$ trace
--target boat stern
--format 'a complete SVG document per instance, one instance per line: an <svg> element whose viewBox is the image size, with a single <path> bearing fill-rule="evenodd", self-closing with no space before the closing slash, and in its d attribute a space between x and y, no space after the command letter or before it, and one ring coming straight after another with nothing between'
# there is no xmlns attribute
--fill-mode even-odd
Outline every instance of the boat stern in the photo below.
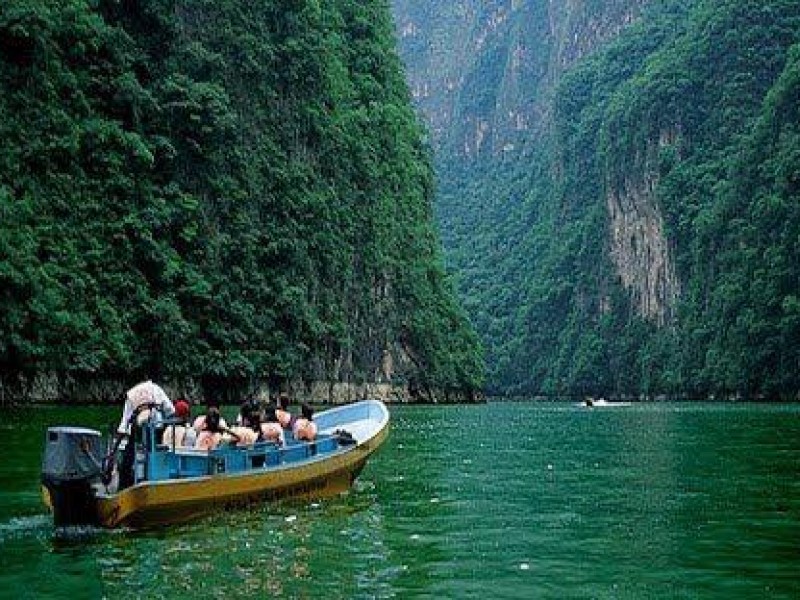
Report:
<svg viewBox="0 0 800 600"><path fill-rule="evenodd" d="M51 508L54 516L54 524L58 527L65 526L98 525L98 520L95 486L99 481L101 473L101 436L99 432L90 429L71 427L52 427L47 430L42 466L41 479L45 503Z"/></svg>

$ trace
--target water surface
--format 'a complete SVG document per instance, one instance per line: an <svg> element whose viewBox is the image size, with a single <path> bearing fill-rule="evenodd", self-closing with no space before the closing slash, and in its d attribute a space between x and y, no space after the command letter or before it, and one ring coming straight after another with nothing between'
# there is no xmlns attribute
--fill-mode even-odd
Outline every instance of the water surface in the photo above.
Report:
<svg viewBox="0 0 800 600"><path fill-rule="evenodd" d="M6 412L0 431L6 443L0 478L0 596L12 598L181 598L185 597L406 598L800 598L800 405L651 404L591 409L565 404L523 402L465 406L392 407L392 434L349 494L315 502L293 502L219 514L188 525L147 532L91 531L65 537L54 530L41 504L38 480L44 431L48 424L88 425L104 429L117 418L117 411L97 408L53 408Z"/></svg>

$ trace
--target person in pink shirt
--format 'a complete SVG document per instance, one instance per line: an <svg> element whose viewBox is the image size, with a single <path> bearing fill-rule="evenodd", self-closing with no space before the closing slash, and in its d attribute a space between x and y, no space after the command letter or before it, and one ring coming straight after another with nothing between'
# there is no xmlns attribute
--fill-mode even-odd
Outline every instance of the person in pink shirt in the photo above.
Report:
<svg viewBox="0 0 800 600"><path fill-rule="evenodd" d="M228 428L221 425L222 419L218 407L210 407L206 415L202 424L202 429L198 435L195 448L202 450L213 450L218 446L222 439L223 432Z"/></svg>
<svg viewBox="0 0 800 600"><path fill-rule="evenodd" d="M251 446L259 440L259 433L251 427L240 425L235 425L225 430L221 441L225 443L232 443L239 447Z"/></svg>
<svg viewBox="0 0 800 600"><path fill-rule="evenodd" d="M276 443L280 446L285 445L284 429L278 421L275 407L271 405L265 409L265 420L260 424L262 437L266 441L271 441Z"/></svg>
<svg viewBox="0 0 800 600"><path fill-rule="evenodd" d="M313 420L313 409L307 403L303 403L301 409L301 416L296 419L293 425L293 433L296 440L312 441L316 438L317 432L317 427Z"/></svg>
<svg viewBox="0 0 800 600"><path fill-rule="evenodd" d="M289 397L285 395L281 395L278 399L278 403L276 411L277 422L285 429L292 430L295 417L287 410L290 403Z"/></svg>

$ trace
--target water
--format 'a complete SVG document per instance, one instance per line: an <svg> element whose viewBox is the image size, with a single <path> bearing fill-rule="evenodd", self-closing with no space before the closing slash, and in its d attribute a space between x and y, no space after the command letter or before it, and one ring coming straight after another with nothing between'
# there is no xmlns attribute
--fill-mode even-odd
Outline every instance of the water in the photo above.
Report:
<svg viewBox="0 0 800 600"><path fill-rule="evenodd" d="M589 410L568 404L494 403L480 406L392 407L392 433L349 494L312 503L295 502L221 514L191 524L151 532L89 531L57 535L42 508L38 481L43 433L48 424L79 424L105 428L118 415L107 409L38 408L27 414L7 410L0 428L6 459L0 465L0 597L17 598L237 598L241 597L344 598L800 598L800 406L654 404Z"/></svg>

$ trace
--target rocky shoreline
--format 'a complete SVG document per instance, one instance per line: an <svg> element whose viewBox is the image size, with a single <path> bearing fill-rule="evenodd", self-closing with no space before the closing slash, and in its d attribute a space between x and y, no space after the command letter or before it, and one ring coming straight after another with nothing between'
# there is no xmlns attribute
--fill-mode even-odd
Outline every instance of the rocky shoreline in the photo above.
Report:
<svg viewBox="0 0 800 600"><path fill-rule="evenodd" d="M261 401L266 401L278 393L286 393L297 403L308 402L313 404L340 405L366 399L378 399L389 404L404 404L475 403L485 401L481 392L470 390L439 390L409 383L316 381L310 382L298 380L277 387L262 383L244 385L240 382L232 382L230 387L221 387L207 392L199 380L187 380L178 382L166 380L158 382L172 399L183 395L196 404L203 404L210 400L226 404L236 403L246 397L254 397ZM60 404L81 405L114 404L122 402L126 390L137 382L118 378L98 378L87 380L78 380L71 377L50 373L29 377L21 376L0 378L0 406Z"/></svg>

